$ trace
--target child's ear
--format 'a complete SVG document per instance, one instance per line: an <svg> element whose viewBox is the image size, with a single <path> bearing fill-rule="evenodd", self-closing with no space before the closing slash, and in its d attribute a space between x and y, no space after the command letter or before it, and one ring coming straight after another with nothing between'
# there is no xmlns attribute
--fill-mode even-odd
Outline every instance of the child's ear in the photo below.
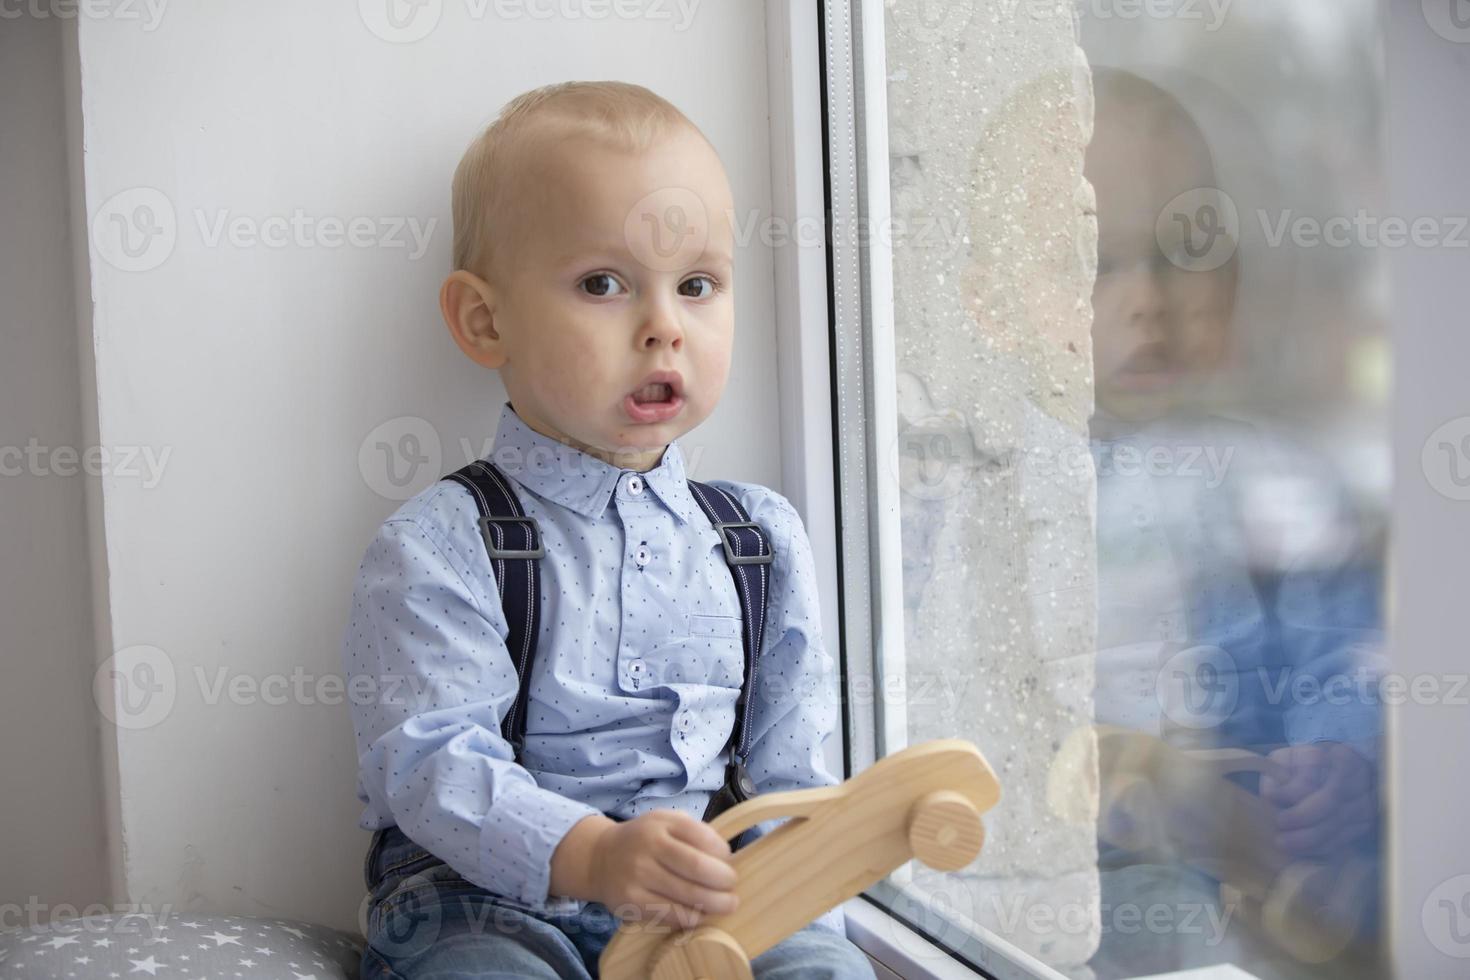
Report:
<svg viewBox="0 0 1470 980"><path fill-rule="evenodd" d="M440 298L441 312L453 338L462 351L478 364L491 369L499 369L508 360L503 340L494 323L494 291L488 282L463 269L451 273L441 286Z"/></svg>

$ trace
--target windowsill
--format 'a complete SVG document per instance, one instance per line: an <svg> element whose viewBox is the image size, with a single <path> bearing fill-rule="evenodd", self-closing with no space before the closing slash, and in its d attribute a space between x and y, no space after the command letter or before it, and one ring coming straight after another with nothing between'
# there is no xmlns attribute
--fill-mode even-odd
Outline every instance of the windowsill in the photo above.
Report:
<svg viewBox="0 0 1470 980"><path fill-rule="evenodd" d="M857 896L843 905L848 938L868 955L881 969L875 971L882 980L890 974L904 980L975 980L988 975L972 969L949 952L937 946L871 901ZM1139 980L1259 980L1255 975L1233 965L1224 964L1150 976ZM1040 971L1035 976L1058 976L1050 970L1032 961L1032 966ZM990 935L986 941L995 948L1008 945ZM1030 959L1014 949L1008 949L1009 956Z"/></svg>
<svg viewBox="0 0 1470 980"><path fill-rule="evenodd" d="M984 976L958 961L948 952L936 946L919 934L866 899L857 896L844 904L848 938L878 964L904 980L975 980Z"/></svg>

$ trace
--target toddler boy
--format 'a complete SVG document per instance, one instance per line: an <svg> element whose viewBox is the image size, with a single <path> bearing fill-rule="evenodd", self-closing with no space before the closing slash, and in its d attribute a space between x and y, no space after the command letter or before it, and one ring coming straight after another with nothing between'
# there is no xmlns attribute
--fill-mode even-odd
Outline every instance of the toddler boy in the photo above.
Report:
<svg viewBox="0 0 1470 980"><path fill-rule="evenodd" d="M467 151L453 178L454 270L441 287L441 312L457 345L476 363L499 372L507 394L489 459L539 530L545 554L535 562L540 608L520 758L501 732L519 690L502 600L468 488L443 479L403 504L378 530L359 568L343 654L347 675L405 679L406 695L353 704L363 829L376 830L364 870L372 901L363 976L597 976L596 960L622 918L690 926L736 908L730 846L700 818L723 781L744 667L741 602L721 540L691 491L677 439L710 416L727 382L734 326L732 194L719 157L700 131L673 105L636 84L575 82L547 86L516 97ZM782 495L760 485L722 480L708 484L734 497L763 530L773 553L750 713L747 769L759 793L835 784L821 747L837 723L835 675L822 639L810 545L797 512ZM867 958L844 936L842 912L835 909L751 961L755 976L873 977Z"/></svg>

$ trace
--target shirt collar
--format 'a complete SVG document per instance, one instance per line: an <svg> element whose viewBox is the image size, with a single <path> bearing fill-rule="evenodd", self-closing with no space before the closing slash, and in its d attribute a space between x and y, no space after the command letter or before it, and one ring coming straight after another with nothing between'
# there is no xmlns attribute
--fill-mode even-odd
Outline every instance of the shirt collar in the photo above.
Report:
<svg viewBox="0 0 1470 980"><path fill-rule="evenodd" d="M525 424L507 400L502 407L492 451L488 457L498 468L532 493L555 502L588 518L599 519L625 475L636 471L618 468L594 456L544 435ZM657 466L637 475L682 522L691 523L697 508L687 484L683 455L676 441L669 443Z"/></svg>

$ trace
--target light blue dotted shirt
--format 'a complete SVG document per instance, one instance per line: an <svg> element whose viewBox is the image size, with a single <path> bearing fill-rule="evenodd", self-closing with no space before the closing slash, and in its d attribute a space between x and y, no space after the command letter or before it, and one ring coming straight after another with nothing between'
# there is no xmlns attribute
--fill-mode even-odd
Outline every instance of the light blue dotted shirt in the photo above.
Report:
<svg viewBox="0 0 1470 980"><path fill-rule="evenodd" d="M710 794L721 785L744 667L739 601L718 535L691 495L677 441L647 473L622 470L528 428L506 402L489 459L508 476L524 510L540 524L547 556L540 561L542 608L521 765L501 735L501 720L517 693L516 673L506 646L507 626L468 490L442 479L404 503L377 529L358 570L343 654L349 697L359 756L358 798L366 805L358 826L369 831L393 824L471 882L537 911L580 911L585 901L548 895L551 855L569 828L599 810L625 817L672 807L701 818ZM837 727L837 683L833 661L823 645L811 546L795 508L780 494L758 484L707 480L733 493L773 542L770 593L752 712L749 772L761 793L839 783L825 765L822 743ZM842 931L840 906L817 921ZM783 821L772 819L755 828L765 834Z"/></svg>

